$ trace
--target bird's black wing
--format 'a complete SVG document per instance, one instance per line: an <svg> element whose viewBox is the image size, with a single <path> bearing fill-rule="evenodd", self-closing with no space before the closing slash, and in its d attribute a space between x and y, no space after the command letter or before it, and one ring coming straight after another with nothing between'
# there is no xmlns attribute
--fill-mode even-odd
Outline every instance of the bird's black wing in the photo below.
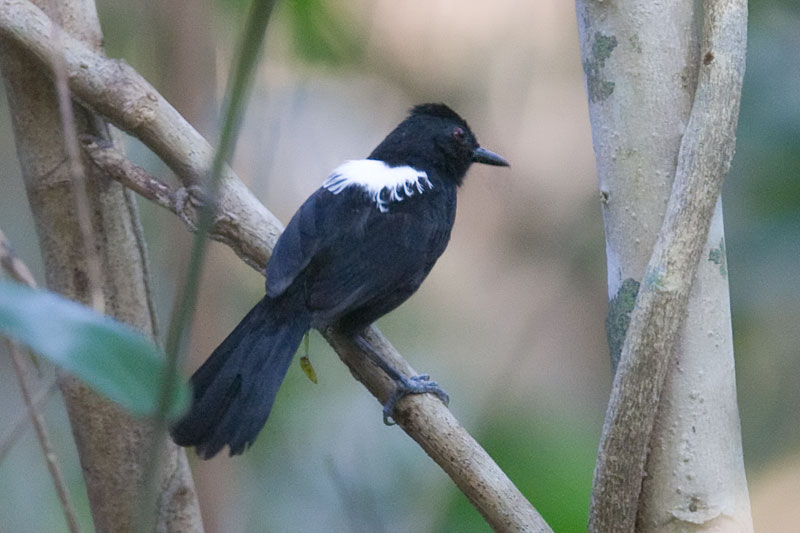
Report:
<svg viewBox="0 0 800 533"><path fill-rule="evenodd" d="M277 242L266 268L266 295L272 298L276 298L285 292L318 252L336 238L336 234L347 229L348 221L340 213L341 198L320 187L305 201L292 218Z"/></svg>
<svg viewBox="0 0 800 533"><path fill-rule="evenodd" d="M392 205L388 212L380 212L373 203L359 209L352 210L339 220L348 229L336 232L335 237L319 249L307 266L307 306L318 314L322 322L345 319L345 326L364 327L403 302L417 289L447 245L455 214L455 189L451 191L431 192Z"/></svg>
<svg viewBox="0 0 800 533"><path fill-rule="evenodd" d="M316 325L331 323L347 317L358 326L365 326L402 303L417 289L447 245L455 215L455 189L436 190L396 203L386 212L382 212L365 192L356 187L349 187L337 195L321 188L310 196L294 216L277 243L267 267L266 294L273 299L281 295L301 276L305 303L314 314Z"/></svg>

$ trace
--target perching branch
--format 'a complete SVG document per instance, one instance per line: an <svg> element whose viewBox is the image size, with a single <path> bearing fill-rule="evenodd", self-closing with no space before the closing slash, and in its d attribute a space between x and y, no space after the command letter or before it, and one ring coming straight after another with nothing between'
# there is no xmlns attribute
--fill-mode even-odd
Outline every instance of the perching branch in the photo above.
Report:
<svg viewBox="0 0 800 533"><path fill-rule="evenodd" d="M636 525L637 511L650 438L667 367L679 329L685 316L688 297L723 180L729 168L733 154L745 58L747 8L745 0L706 0L700 54L699 76L691 113L682 139L674 182L662 228L646 270L633 312L615 378L605 422L595 475L589 531L633 531Z"/></svg>
<svg viewBox="0 0 800 533"><path fill-rule="evenodd" d="M196 185L199 177L209 170L213 154L211 147L158 93L154 88L125 63L111 59L64 35L62 45L71 91L85 104L106 117L117 126L137 137L156 153L179 177L187 189ZM427 395L413 395L399 401L395 419L450 476L494 529L501 531L551 531L546 523L497 465L456 420L440 401ZM229 245L250 265L262 272L282 227L275 217L257 201L230 169L225 168L217 206L219 214L211 235ZM0 4L0 35L10 39L45 61L54 51L47 37L51 21L37 8L25 0L3 0ZM193 212L176 200L176 194L157 184L140 169L116 157L101 146L90 147L89 151L96 163L111 162L107 170L112 175L127 174L125 179L141 184L137 190L176 212L184 213L183 219L193 226ZM329 330L323 333L354 374L383 403L391 391L391 385L386 376L367 362L367 357L336 331ZM410 367L380 335L374 327L369 337L377 350L401 371L411 373Z"/></svg>
<svg viewBox="0 0 800 533"><path fill-rule="evenodd" d="M458 422L444 404L431 395L411 395L400 402L393 418L452 478L456 484L497 531L550 531L549 527L491 458ZM185 200L183 189L173 190L127 159L117 150L85 136L84 147L91 159L112 177L159 205L178 215L193 229L194 211ZM360 351L350 339L330 328L322 333L354 375L383 405L393 391L393 382ZM398 370L410 376L417 374L376 328L372 326L367 337L371 345ZM251 249L215 228L210 234L211 238L240 248L241 252ZM243 256L246 263L257 266L257 256ZM255 269L264 274L263 266Z"/></svg>
<svg viewBox="0 0 800 533"><path fill-rule="evenodd" d="M407 396L398 403L393 418L449 476L495 531L510 532L553 531L487 453L463 427L445 405L433 395L423 394ZM383 404L394 390L391 380L366 357L351 340L329 328L323 334L357 379ZM410 366L374 326L368 332L367 339L374 348L399 371L409 376L416 374Z"/></svg>

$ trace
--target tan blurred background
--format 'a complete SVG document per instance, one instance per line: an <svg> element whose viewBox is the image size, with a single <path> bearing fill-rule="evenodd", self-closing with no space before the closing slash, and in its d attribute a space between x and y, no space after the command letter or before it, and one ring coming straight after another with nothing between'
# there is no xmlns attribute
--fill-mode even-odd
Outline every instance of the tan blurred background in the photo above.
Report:
<svg viewBox="0 0 800 533"><path fill-rule="evenodd" d="M264 55L233 166L255 193L284 223L338 162L366 156L414 103L445 101L467 119L483 145L507 157L512 169L473 168L460 194L459 212L450 247L416 296L378 324L418 371L430 373L451 395L451 408L558 531L585 531L592 470L611 377L604 325L607 298L603 233L573 3L556 1L522 2L309 0L280 2L269 31ZM724 193L743 438L757 530L788 531L800 521L795 499L800 478L799 339L800 171L799 7L790 0L751 2L751 42L736 161ZM318 334L311 337L311 357L321 383L314 386L294 363L265 430L246 456L194 463L207 531L485 531L486 526L445 476L401 430L383 426L379 405L351 376ZM98 6L110 56L123 57L146 77L208 138L214 138L220 96L247 4L242 0L206 2L100 0ZM221 245L212 244L198 307L189 372L199 365L261 295L263 279ZM0 531L60 531L64 522L31 431L0 464ZM37 242L19 174L6 104L0 107L0 225L42 280ZM169 316L176 283L186 263L190 236L176 218L141 201L162 324ZM45 411L85 526L91 528L87 504L63 406L55 397ZM16 385L0 357L0 428L21 410ZM173 179L160 161L131 139L130 156L165 179Z"/></svg>

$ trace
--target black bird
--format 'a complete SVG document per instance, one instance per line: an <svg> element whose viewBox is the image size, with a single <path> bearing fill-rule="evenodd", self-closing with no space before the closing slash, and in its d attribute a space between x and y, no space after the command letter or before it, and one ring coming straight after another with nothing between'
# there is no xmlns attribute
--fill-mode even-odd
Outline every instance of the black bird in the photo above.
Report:
<svg viewBox="0 0 800 533"><path fill-rule="evenodd" d="M397 390L384 409L385 420L392 415L396 400L409 393L433 392L446 402L447 396L427 376L403 377L371 349L360 333L380 317L397 307L416 291L448 243L456 212L456 192L472 162L508 167L504 158L480 146L466 122L445 104L425 104L414 107L407 118L394 129L366 159L349 161L338 167L300 207L277 242L266 270L266 294L192 376L193 400L190 411L170 429L173 440L181 446L195 446L199 456L210 459L228 444L231 455L240 454L253 443L268 417L276 394L302 338L310 328L322 329L332 325L354 338L397 384Z"/></svg>

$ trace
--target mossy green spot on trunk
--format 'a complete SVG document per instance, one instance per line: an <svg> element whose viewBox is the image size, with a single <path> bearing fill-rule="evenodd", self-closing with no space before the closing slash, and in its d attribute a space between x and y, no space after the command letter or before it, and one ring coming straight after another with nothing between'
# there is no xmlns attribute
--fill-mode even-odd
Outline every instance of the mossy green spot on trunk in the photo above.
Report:
<svg viewBox="0 0 800 533"><path fill-rule="evenodd" d="M591 57L583 61L583 69L586 76L587 88L589 96L592 102L602 101L608 98L613 92L615 86L614 82L602 78L601 71L612 52L618 43L616 37L612 35L606 35L598 31L594 36L592 46Z"/></svg>
<svg viewBox="0 0 800 533"><path fill-rule="evenodd" d="M724 239L721 239L720 242L719 247L713 248L709 250L708 262L709 261L719 265L720 274L721 274L723 278L727 278L727 266L726 251Z"/></svg>
<svg viewBox="0 0 800 533"><path fill-rule="evenodd" d="M632 278L627 278L622 284L614 297L609 302L606 320L606 328L607 340L609 345L612 370L615 374L619 362L628 327L630 323L630 316L635 304L636 299L640 287L640 283Z"/></svg>

